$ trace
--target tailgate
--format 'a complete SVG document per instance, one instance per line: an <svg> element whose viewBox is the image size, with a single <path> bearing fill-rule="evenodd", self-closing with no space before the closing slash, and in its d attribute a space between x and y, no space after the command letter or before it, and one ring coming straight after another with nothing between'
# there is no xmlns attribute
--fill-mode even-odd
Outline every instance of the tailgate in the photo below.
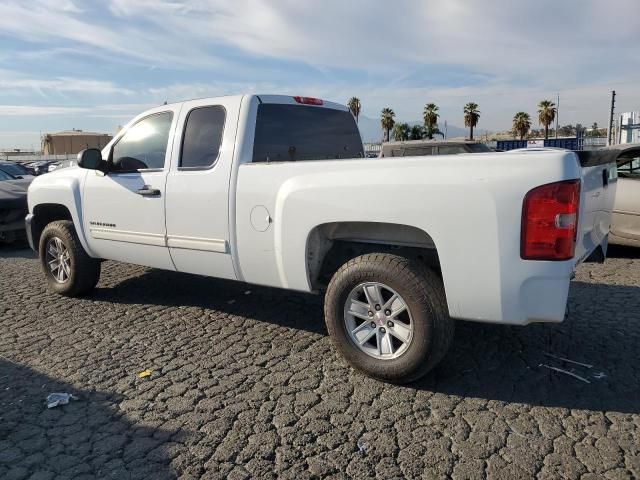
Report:
<svg viewBox="0 0 640 480"><path fill-rule="evenodd" d="M640 145L618 145L597 150L575 151L582 167L582 177L580 207L580 217L576 242L575 260L577 264L585 260L598 246L602 246L603 253L606 254L608 233L610 228L612 211L614 203L617 178L617 164L625 161L625 159L640 156Z"/></svg>

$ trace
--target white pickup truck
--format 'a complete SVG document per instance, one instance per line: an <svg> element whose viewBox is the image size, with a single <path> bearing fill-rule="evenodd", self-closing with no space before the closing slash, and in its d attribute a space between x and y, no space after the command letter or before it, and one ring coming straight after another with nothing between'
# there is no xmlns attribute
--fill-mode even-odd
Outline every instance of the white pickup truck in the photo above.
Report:
<svg viewBox="0 0 640 480"><path fill-rule="evenodd" d="M261 95L247 95L194 100L160 106L136 116L101 152L91 148L79 153L78 168L62 169L37 178L29 187L27 229L31 245L38 252L50 290L70 297L89 293L99 281L101 259L107 259L306 292L325 292L325 322L336 347L352 366L380 380L407 382L424 375L442 359L452 340L454 319L521 325L564 320L570 280L577 265L591 255L604 259L616 184L615 154L551 150L367 159L355 120L346 107L314 98Z"/></svg>

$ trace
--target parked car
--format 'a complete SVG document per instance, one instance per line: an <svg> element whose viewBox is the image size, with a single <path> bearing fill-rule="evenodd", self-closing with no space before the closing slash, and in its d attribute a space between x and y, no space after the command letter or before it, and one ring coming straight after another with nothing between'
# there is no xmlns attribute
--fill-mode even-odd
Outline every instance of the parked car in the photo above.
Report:
<svg viewBox="0 0 640 480"><path fill-rule="evenodd" d="M618 168L618 178L616 194L613 211L610 238L609 242L613 244L640 247L640 157L633 159L625 159L620 162Z"/></svg>
<svg viewBox="0 0 640 480"><path fill-rule="evenodd" d="M75 160L64 160L57 162L53 163L48 166L48 172L51 172L58 169L63 168L67 168L73 166L77 164Z"/></svg>
<svg viewBox="0 0 640 480"><path fill-rule="evenodd" d="M29 189L28 239L38 253L49 290L71 297L89 293L100 279L101 258L306 292L325 292L324 316L330 336L339 351L352 366L372 376L392 382L407 382L423 376L441 360L452 342L455 319L517 325L539 322L560 322L564 320L570 281L577 265L591 257L604 258L615 192L616 154L554 150L437 156L367 159L353 114L345 106L313 98L270 95L247 95L194 100L157 107L136 117L101 151L91 148L79 154L79 168L61 169L35 179Z"/></svg>
<svg viewBox="0 0 640 480"><path fill-rule="evenodd" d="M0 242L5 243L12 243L17 240L25 238L25 224L24 219L28 211L27 204L27 189L32 179L17 178L0 169Z"/></svg>
<svg viewBox="0 0 640 480"><path fill-rule="evenodd" d="M32 162L27 166L33 169L36 176L38 176L48 172L48 169L51 164L56 163L56 161L46 160L42 160L38 161Z"/></svg>
<svg viewBox="0 0 640 480"><path fill-rule="evenodd" d="M18 178L30 179L32 180L34 176L31 171L19 163L7 161L0 161L0 170L11 175L12 176Z"/></svg>
<svg viewBox="0 0 640 480"><path fill-rule="evenodd" d="M380 156L385 157L425 156L429 155L444 155L466 153L483 153L492 152L494 151L483 143L472 141L455 141L417 140L412 141L407 141L387 142L382 144Z"/></svg>

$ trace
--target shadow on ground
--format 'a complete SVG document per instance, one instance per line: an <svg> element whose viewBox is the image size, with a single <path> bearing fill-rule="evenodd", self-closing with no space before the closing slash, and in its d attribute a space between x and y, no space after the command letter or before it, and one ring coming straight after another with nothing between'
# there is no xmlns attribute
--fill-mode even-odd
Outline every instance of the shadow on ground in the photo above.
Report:
<svg viewBox="0 0 640 480"><path fill-rule="evenodd" d="M640 379L636 369L637 347L640 341L640 287L573 282L570 297L571 316L563 324L536 324L523 327L515 327L458 322L455 341L450 353L436 370L411 387L448 394L546 406L636 413L640 412ZM171 272L149 270L142 275L128 279L109 288L98 288L90 299L117 303L148 304L163 306L195 306L326 335L322 313L322 297ZM584 378L589 383L539 365L542 364L564 369ZM593 365L588 368L556 359L545 353ZM308 314L300 317L300 304Z"/></svg>
<svg viewBox="0 0 640 480"><path fill-rule="evenodd" d="M97 391L83 391L31 369L4 359L0 359L0 478L74 478L88 475L97 478L140 478L171 479L176 477L169 464L170 458L162 443L177 432L142 427L129 422L118 409L118 404L122 399L111 394ZM46 396L52 392L66 392L77 396L79 400L48 410L45 405Z"/></svg>
<svg viewBox="0 0 640 480"><path fill-rule="evenodd" d="M8 244L0 243L0 258L25 258L34 259L38 257L35 252L31 250L26 242L18 242L14 244Z"/></svg>
<svg viewBox="0 0 640 480"><path fill-rule="evenodd" d="M626 258L635 259L640 258L640 248L636 247L623 246L617 245L609 245L607 252L607 258Z"/></svg>

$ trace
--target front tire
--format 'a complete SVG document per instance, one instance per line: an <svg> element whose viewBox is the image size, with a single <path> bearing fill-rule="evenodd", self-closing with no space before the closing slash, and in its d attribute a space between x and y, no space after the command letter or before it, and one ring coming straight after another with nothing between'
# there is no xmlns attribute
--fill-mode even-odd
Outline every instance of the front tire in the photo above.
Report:
<svg viewBox="0 0 640 480"><path fill-rule="evenodd" d="M50 223L44 229L41 235L39 245L39 253L41 264L49 289L55 293L71 297L83 295L91 291L96 285L100 276L100 261L90 257L81 245L72 221L63 220Z"/></svg>
<svg viewBox="0 0 640 480"><path fill-rule="evenodd" d="M442 280L432 271L419 262L395 255L378 253L359 256L347 262L333 276L325 295L325 321L334 345L352 367L372 377L395 383L407 383L424 376L444 357L452 341L455 322L449 317Z"/></svg>

